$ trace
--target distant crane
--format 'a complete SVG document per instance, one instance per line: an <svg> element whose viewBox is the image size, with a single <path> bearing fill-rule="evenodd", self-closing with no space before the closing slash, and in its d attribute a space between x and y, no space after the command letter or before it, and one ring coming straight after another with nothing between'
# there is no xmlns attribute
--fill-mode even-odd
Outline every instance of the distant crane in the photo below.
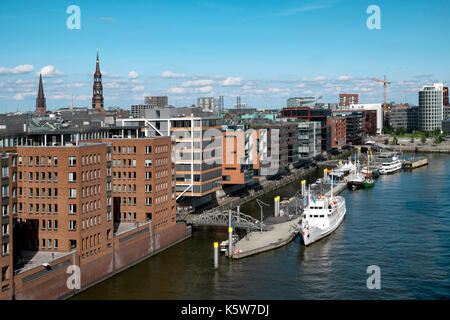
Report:
<svg viewBox="0 0 450 320"><path fill-rule="evenodd" d="M390 83L392 82L386 81L386 76L384 76L384 80L380 80L372 78L370 79L377 82L383 83L384 87L384 101L383 110L385 114L386 112L387 105L386 102L386 89L388 84L392 84Z"/></svg>

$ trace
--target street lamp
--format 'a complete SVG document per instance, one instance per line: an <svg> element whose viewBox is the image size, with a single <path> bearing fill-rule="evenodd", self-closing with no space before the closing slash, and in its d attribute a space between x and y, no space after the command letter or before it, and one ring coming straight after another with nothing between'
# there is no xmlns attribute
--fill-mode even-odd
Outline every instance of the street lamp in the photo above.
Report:
<svg viewBox="0 0 450 320"><path fill-rule="evenodd" d="M263 228L262 224L263 218L263 209L262 205L267 206L269 206L269 204L267 204L262 201L258 199L256 199L257 202L260 207L261 217L260 223L261 231L262 233L263 229L262 231Z"/></svg>

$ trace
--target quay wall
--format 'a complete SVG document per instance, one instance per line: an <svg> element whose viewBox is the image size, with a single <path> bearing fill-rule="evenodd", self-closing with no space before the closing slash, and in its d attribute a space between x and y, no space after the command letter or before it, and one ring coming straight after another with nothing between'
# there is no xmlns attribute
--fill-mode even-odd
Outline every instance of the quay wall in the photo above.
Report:
<svg viewBox="0 0 450 320"><path fill-rule="evenodd" d="M105 280L138 263L190 237L192 230L183 223L178 223L173 226L163 230L156 235L151 233L151 224L147 224L122 233L115 237L112 247L98 255L87 258L81 258L77 251L71 252L64 256L49 262L50 267L38 266L20 273L14 276L14 294L13 299L20 300L49 300L66 299L100 282ZM67 268L73 265L80 266L81 284L81 289L70 289L67 285L68 280L72 275Z"/></svg>

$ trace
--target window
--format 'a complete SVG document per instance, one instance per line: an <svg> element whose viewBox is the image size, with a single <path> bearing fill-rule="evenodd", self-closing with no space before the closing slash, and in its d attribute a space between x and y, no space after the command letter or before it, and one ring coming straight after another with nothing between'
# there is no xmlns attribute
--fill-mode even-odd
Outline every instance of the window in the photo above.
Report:
<svg viewBox="0 0 450 320"><path fill-rule="evenodd" d="M152 204L152 198L148 197L147 197L145 202L146 206L151 206Z"/></svg>
<svg viewBox="0 0 450 320"><path fill-rule="evenodd" d="M70 188L72 189L69 189L69 198L76 198L76 194L77 192L75 191L78 191L74 188Z"/></svg>
<svg viewBox="0 0 450 320"><path fill-rule="evenodd" d="M54 241L54 248L57 249L58 247L58 241L56 238Z"/></svg>
<svg viewBox="0 0 450 320"><path fill-rule="evenodd" d="M70 220L69 223L69 230L72 231L76 231L76 227L77 221L75 220Z"/></svg>
<svg viewBox="0 0 450 320"><path fill-rule="evenodd" d="M69 204L69 214L76 214L77 210L76 204Z"/></svg>
<svg viewBox="0 0 450 320"><path fill-rule="evenodd" d="M69 156L68 161L69 159L69 166L76 166L76 157L74 156Z"/></svg>
<svg viewBox="0 0 450 320"><path fill-rule="evenodd" d="M69 182L76 182L76 172L69 172Z"/></svg>
<svg viewBox="0 0 450 320"><path fill-rule="evenodd" d="M9 244L2 244L2 254L4 255L9 254Z"/></svg>
<svg viewBox="0 0 450 320"><path fill-rule="evenodd" d="M145 167L150 168L152 164L152 160L150 159L146 159L145 162Z"/></svg>
<svg viewBox="0 0 450 320"><path fill-rule="evenodd" d="M56 155L54 158L54 166L57 166L58 164L58 158Z"/></svg>

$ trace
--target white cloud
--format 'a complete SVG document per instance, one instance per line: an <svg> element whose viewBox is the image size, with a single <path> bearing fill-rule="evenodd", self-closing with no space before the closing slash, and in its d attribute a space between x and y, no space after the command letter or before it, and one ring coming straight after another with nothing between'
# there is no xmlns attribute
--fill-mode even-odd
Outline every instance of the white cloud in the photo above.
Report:
<svg viewBox="0 0 450 320"><path fill-rule="evenodd" d="M184 82L181 86L184 87L198 87L210 85L214 83L214 81L209 79L206 79L202 80L193 80Z"/></svg>
<svg viewBox="0 0 450 320"><path fill-rule="evenodd" d="M174 87L176 88L171 88L169 89L169 93L174 94L182 94L186 92L188 90L184 88Z"/></svg>
<svg viewBox="0 0 450 320"><path fill-rule="evenodd" d="M92 99L92 95L80 95L76 97L76 100L88 100Z"/></svg>
<svg viewBox="0 0 450 320"><path fill-rule="evenodd" d="M79 82L77 83L73 83L67 84L67 88L78 88L86 86L86 84L84 83Z"/></svg>
<svg viewBox="0 0 450 320"><path fill-rule="evenodd" d="M54 95L50 95L50 99L55 100L70 100L71 98L71 96L66 94L59 94L61 95L56 94Z"/></svg>
<svg viewBox="0 0 450 320"><path fill-rule="evenodd" d="M0 75L5 75L22 74L29 73L33 71L34 70L34 66L29 64L24 64L26 65L20 65L13 68L10 68L0 67Z"/></svg>
<svg viewBox="0 0 450 320"><path fill-rule="evenodd" d="M144 90L144 87L142 86L137 86L133 88L132 89L133 92L142 91Z"/></svg>
<svg viewBox="0 0 450 320"><path fill-rule="evenodd" d="M344 75L339 77L338 76L338 80L345 81L353 79L353 77L348 75Z"/></svg>
<svg viewBox="0 0 450 320"><path fill-rule="evenodd" d="M194 89L194 92L197 93L202 93L211 92L213 88L211 87L213 86L206 86L202 87Z"/></svg>
<svg viewBox="0 0 450 320"><path fill-rule="evenodd" d="M120 78L120 75L116 74L111 74L106 71L101 71L103 79L104 78ZM92 76L92 74L88 74L91 76Z"/></svg>
<svg viewBox="0 0 450 320"><path fill-rule="evenodd" d="M183 78L187 75L183 74L178 74L171 71L164 71L160 76L160 77L165 78Z"/></svg>
<svg viewBox="0 0 450 320"><path fill-rule="evenodd" d="M133 79L135 79L139 77L139 73L135 71L132 71L128 73L128 78Z"/></svg>
<svg viewBox="0 0 450 320"><path fill-rule="evenodd" d="M315 82L324 81L326 78L323 76L316 76L318 77L310 78L305 77L301 80L304 81L311 82Z"/></svg>
<svg viewBox="0 0 450 320"><path fill-rule="evenodd" d="M14 99L17 100L23 100L30 96L33 96L37 94L36 92L28 92L24 93L19 93L13 96Z"/></svg>
<svg viewBox="0 0 450 320"><path fill-rule="evenodd" d="M222 83L223 86L238 86L242 85L243 79L240 77L227 77Z"/></svg>
<svg viewBox="0 0 450 320"><path fill-rule="evenodd" d="M40 75L38 74L42 74L43 77L57 77L64 76L64 73L63 73L55 68L55 67L51 65L47 65L40 70L41 71L35 74L38 76Z"/></svg>

